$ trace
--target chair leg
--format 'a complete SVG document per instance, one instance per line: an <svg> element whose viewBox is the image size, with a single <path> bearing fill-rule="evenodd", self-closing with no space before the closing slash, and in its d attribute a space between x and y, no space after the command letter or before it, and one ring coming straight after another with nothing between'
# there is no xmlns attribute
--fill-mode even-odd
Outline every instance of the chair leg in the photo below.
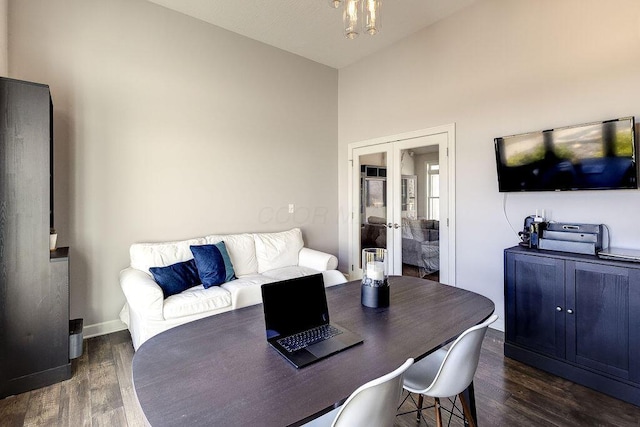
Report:
<svg viewBox="0 0 640 427"><path fill-rule="evenodd" d="M417 408L418 406L417 416L417 420L418 424L420 422L421 414L423 403L423 395L421 394L420 393L418 397L418 401Z"/></svg>
<svg viewBox="0 0 640 427"><path fill-rule="evenodd" d="M442 417L440 407L440 399L438 398L434 398L435 402L435 406L434 404L435 409L436 421L436 426L439 427L443 427L442 421Z"/></svg>
<svg viewBox="0 0 640 427"><path fill-rule="evenodd" d="M476 427L476 425L475 421L472 416L470 408L464 396L461 392L458 396L463 407L463 411L466 418L468 422L470 427Z"/></svg>

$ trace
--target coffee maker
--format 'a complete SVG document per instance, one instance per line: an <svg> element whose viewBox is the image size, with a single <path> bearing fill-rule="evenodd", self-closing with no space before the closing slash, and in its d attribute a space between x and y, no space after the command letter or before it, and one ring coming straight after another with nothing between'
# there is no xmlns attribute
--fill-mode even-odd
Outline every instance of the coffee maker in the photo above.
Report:
<svg viewBox="0 0 640 427"><path fill-rule="evenodd" d="M524 222L523 231L518 232L521 241L518 245L523 246L530 248L538 248L538 240L546 226L546 223L543 218L537 215L530 215L524 218Z"/></svg>

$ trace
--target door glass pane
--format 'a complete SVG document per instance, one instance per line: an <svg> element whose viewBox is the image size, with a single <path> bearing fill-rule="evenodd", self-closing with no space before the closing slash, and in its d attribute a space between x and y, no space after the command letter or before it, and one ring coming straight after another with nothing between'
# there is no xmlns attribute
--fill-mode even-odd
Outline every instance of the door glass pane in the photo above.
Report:
<svg viewBox="0 0 640 427"><path fill-rule="evenodd" d="M387 248L387 168L387 162L386 153L377 153L360 156L359 161L361 170L360 177L360 252L365 248ZM358 257L359 264L361 264L361 257Z"/></svg>
<svg viewBox="0 0 640 427"><path fill-rule="evenodd" d="M423 277L433 280L439 281L439 266L440 262L439 253L439 149L437 145L401 150L401 211L402 275Z"/></svg>

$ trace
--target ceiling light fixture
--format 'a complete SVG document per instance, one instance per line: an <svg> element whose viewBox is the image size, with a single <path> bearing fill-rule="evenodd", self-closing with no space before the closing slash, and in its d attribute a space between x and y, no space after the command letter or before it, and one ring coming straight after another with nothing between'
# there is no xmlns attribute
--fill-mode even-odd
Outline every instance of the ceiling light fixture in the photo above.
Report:
<svg viewBox="0 0 640 427"><path fill-rule="evenodd" d="M329 5L333 8L339 8L342 3L344 3L343 17L344 29L344 33L347 38L352 39L356 38L360 34L360 29L358 23L359 19L358 14L362 13L362 30L370 35L375 35L380 31L381 25L380 12L382 0L329 0Z"/></svg>

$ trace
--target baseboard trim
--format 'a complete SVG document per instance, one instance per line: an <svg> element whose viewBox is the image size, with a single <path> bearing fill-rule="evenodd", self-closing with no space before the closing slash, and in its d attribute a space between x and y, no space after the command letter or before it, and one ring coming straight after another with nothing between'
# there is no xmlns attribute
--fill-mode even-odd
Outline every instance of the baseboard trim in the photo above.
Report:
<svg viewBox="0 0 640 427"><path fill-rule="evenodd" d="M490 328L500 331L504 333L505 331L505 324L504 319L501 315L495 322L494 324L490 325Z"/></svg>
<svg viewBox="0 0 640 427"><path fill-rule="evenodd" d="M124 323L119 320L113 320L109 321L90 325L85 325L83 329L83 338L90 338L107 334L120 331L128 328Z"/></svg>

